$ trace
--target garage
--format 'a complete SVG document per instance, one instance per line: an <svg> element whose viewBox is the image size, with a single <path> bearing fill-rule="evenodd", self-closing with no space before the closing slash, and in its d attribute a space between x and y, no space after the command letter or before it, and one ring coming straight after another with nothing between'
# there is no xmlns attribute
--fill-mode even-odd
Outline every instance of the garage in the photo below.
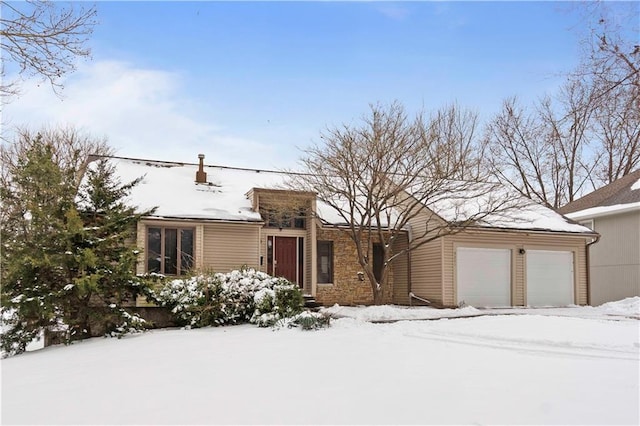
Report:
<svg viewBox="0 0 640 426"><path fill-rule="evenodd" d="M460 247L456 251L456 265L457 301L458 305L462 303L477 307L498 307L511 306L511 249L472 248Z"/></svg>
<svg viewBox="0 0 640 426"><path fill-rule="evenodd" d="M574 260L572 251L526 250L526 282L527 306L563 306L575 303L574 292Z"/></svg>

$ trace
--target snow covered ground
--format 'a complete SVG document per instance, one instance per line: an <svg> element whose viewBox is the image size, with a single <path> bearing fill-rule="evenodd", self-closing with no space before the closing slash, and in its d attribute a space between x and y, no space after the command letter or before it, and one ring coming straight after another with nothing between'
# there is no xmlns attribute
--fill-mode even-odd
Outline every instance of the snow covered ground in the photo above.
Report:
<svg viewBox="0 0 640 426"><path fill-rule="evenodd" d="M438 309L430 307L411 307L390 305L361 307L342 306L336 305L322 310L334 317L345 317L358 319L362 321L381 322L389 322L403 320L420 320L498 315L540 315L563 316L597 319L623 319L623 318L640 320L640 297L632 297L619 301L607 303L596 307L572 305L568 307L526 308L479 309L469 306L457 309Z"/></svg>
<svg viewBox="0 0 640 426"><path fill-rule="evenodd" d="M457 313L482 315L434 321L365 322L361 318L393 320L424 310L420 315L436 315L427 309L400 309L393 307L348 308L332 307L352 317L335 319L329 329L309 333L296 329L260 329L250 325L190 330L159 330L121 339L92 339L66 347L53 347L2 360L2 424L498 424L640 424L640 321L632 317L639 315L640 297L597 308L529 309L522 315L492 315L466 308Z"/></svg>

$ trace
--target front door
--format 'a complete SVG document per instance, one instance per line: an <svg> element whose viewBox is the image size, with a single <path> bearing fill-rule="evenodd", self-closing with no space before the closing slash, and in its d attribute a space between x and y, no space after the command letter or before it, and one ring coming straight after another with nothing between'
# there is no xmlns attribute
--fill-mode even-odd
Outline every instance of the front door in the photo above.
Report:
<svg viewBox="0 0 640 426"><path fill-rule="evenodd" d="M283 237L269 236L268 246L273 248L273 257L267 256L269 263L267 272L273 276L286 278L293 283L302 284L302 265L301 246L302 238L296 237Z"/></svg>

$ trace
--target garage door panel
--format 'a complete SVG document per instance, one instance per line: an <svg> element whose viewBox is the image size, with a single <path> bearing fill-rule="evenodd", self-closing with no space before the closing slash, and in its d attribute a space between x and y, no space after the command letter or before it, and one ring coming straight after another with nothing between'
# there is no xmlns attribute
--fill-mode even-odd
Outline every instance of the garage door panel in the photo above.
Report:
<svg viewBox="0 0 640 426"><path fill-rule="evenodd" d="M526 250L526 270L527 304L531 306L564 306L574 303L574 264L573 253L569 251Z"/></svg>
<svg viewBox="0 0 640 426"><path fill-rule="evenodd" d="M456 265L457 303L459 304L463 302L468 305L479 307L511 306L511 249L495 249L459 247L456 252L457 267Z"/></svg>

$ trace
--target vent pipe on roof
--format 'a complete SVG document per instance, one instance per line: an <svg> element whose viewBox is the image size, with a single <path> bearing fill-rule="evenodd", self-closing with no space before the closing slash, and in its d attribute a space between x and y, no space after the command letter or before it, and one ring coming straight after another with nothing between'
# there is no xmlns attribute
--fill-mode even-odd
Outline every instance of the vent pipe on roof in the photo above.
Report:
<svg viewBox="0 0 640 426"><path fill-rule="evenodd" d="M196 183L206 183L207 181L207 175L203 168L204 166L203 161L205 157L203 153L198 155L199 161L199 169L196 173Z"/></svg>

